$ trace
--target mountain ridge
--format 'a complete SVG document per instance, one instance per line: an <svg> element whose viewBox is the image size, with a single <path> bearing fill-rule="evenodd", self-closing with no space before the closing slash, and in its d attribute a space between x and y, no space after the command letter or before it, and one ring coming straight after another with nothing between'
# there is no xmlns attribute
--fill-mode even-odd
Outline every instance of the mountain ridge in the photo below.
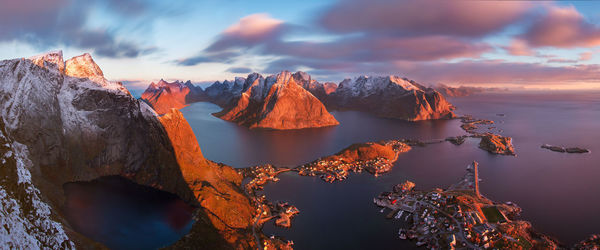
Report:
<svg viewBox="0 0 600 250"><path fill-rule="evenodd" d="M33 59L16 59L0 61L0 114L8 136L13 140L15 145L22 145L28 151L26 159L30 162L27 168L31 175L31 185L38 190L42 200L47 202L49 216L62 226L68 238L57 235L57 248L72 248L66 240L72 241L76 247L100 245L71 229L60 209L66 198L62 190L63 184L76 181L89 181L102 176L117 175L127 178L138 184L152 187L176 194L186 202L197 207L195 228L185 237L200 238L194 242L207 246L214 245L222 249L235 248L253 248L255 244L247 226L254 211L245 194L241 191L239 174L230 167L204 159L189 125L183 116L176 114L162 118L146 103L133 97L120 83L105 80L90 56L83 55L69 63L68 72L76 76L67 75L63 64L62 51L38 56ZM41 238L30 245L47 246ZM15 189L6 183L0 183L0 188ZM193 235L201 231L212 237ZM185 155L193 155L194 161L187 161ZM33 224L35 230L46 230L41 226ZM181 144L180 138L188 138L187 144ZM17 230L0 232L10 235ZM222 200L223 195L231 198Z"/></svg>
<svg viewBox="0 0 600 250"><path fill-rule="evenodd" d="M339 123L326 109L324 105L313 95L298 84L290 72L285 71L276 75L272 75L266 78L258 74L251 74L244 83L240 97L235 102L235 104L214 115L220 118L237 123L237 124L251 128L280 129L280 130L322 127L338 125Z"/></svg>

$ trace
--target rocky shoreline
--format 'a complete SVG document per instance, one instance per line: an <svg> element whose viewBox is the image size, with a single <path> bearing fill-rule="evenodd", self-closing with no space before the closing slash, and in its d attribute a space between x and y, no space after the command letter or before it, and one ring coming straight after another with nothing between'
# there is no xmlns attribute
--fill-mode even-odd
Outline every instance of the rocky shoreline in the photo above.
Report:
<svg viewBox="0 0 600 250"><path fill-rule="evenodd" d="M493 154L517 156L512 142L512 138L489 132L479 132L481 126L487 126L488 130L496 129L496 127L491 127L495 122L491 120L480 119L476 119L469 115L464 116L460 117L461 123L462 123L460 127L469 134L445 138L447 139L444 140L456 145L461 145L465 142L466 138L480 138L479 148L487 151Z"/></svg>

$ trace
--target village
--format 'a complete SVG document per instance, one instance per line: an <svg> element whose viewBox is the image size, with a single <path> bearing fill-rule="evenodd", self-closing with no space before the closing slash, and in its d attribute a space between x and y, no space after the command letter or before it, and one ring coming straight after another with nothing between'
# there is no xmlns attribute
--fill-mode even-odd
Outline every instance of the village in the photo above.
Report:
<svg viewBox="0 0 600 250"><path fill-rule="evenodd" d="M348 176L349 172L359 173L366 171L372 174L376 177L381 174L390 171L399 154L410 150L410 147L405 140L388 140L379 144L392 149L395 155L391 158L388 158L379 156L368 159L355 159L351 160L339 157L332 160L330 157L318 160L308 164L300 166L295 169L299 175L306 176L319 176L322 180L330 183L336 181L340 181L345 180Z"/></svg>
<svg viewBox="0 0 600 250"><path fill-rule="evenodd" d="M461 248L476 249L499 248L531 248L531 237L521 227L521 222L513 222L508 218L518 215L521 209L511 202L500 204L492 202L479 194L478 164L474 162L467 167L467 173L458 183L453 185L446 190L436 189L427 192L414 190L415 184L409 181L395 186L391 192L384 192L374 199L374 203L381 208L382 212L386 210L391 211L385 216L389 219L399 220L400 224L408 225L399 229L398 236L401 239L415 240L417 246L424 246L434 249L450 249Z"/></svg>
<svg viewBox="0 0 600 250"><path fill-rule="evenodd" d="M266 199L265 195L256 193L259 190L263 190L264 185L270 181L275 182L279 181L278 174L292 170L288 168L278 168L268 164L264 165L247 168L238 169L238 171L244 178L244 180L249 179L247 183L243 186L257 209L257 215L255 218L255 227L260 227L265 223L271 220L275 219L275 225L283 227L291 227L291 218L300 212L296 207L286 202L278 202L275 204Z"/></svg>
<svg viewBox="0 0 600 250"><path fill-rule="evenodd" d="M244 186L247 191L248 192L253 195L256 190L263 190L263 186L269 181L278 182L279 178L276 176L283 172L292 171L288 168L281 168L275 167L269 163L264 165L254 166L253 167L237 169L238 173L243 176L244 180L249 179L249 180Z"/></svg>

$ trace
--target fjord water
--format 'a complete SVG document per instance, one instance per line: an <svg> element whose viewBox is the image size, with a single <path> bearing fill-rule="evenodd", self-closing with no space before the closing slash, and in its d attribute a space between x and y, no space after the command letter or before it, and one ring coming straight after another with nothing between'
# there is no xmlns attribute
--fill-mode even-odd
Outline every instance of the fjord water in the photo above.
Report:
<svg viewBox="0 0 600 250"><path fill-rule="evenodd" d="M478 148L478 139L469 139L461 146L444 143L418 147L400 156L391 172L378 177L367 174L352 174L345 182L326 183L317 178L283 174L279 183L265 185L265 193L270 200L288 201L298 207L301 212L293 221L291 229L281 229L267 223L264 230L267 235L276 234L294 241L296 249L322 249L331 248L362 249L392 249L412 247L414 243L397 239L397 232L400 222L386 219L372 203L372 198L381 192L389 190L396 184L408 180L415 182L418 189L444 188L457 181L465 172L465 166L475 159L480 163L481 190L486 197L499 202L513 201L523 208L522 219L531 221L536 229L552 236L569 245L591 234L600 232L600 217L596 216L600 208L600 141L600 92L509 92L505 93L483 94L450 100L457 108L458 113L496 121L494 131L512 137L518 157L493 155ZM283 131L250 130L216 118L210 114L221 110L218 106L208 103L195 103L182 110L195 133L206 158L237 167L245 167L267 163L279 166L296 166L336 152L353 143L397 138L436 139L463 134L458 120L411 122L379 118L357 112L332 112L341 125L329 128ZM578 146L590 149L592 154L569 154L553 152L539 147L544 143L566 146Z"/></svg>
<svg viewBox="0 0 600 250"><path fill-rule="evenodd" d="M112 249L156 249L170 245L189 232L193 223L192 216L193 209L175 195L149 187L138 185L122 177L114 176L107 176L88 182L80 182L68 183L64 185L66 200L63 210L70 225L78 232Z"/></svg>

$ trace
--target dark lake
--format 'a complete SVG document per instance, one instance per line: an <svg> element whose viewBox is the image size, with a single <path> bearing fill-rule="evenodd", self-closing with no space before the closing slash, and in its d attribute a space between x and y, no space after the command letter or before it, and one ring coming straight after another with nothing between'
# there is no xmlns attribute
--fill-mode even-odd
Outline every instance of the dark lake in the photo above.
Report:
<svg viewBox="0 0 600 250"><path fill-rule="evenodd" d="M63 209L70 224L76 231L112 249L156 249L170 245L189 232L193 223L192 216L193 209L175 195L149 187L138 185L122 177L114 176L107 176L88 182L76 182L64 184L66 199Z"/></svg>
<svg viewBox="0 0 600 250"><path fill-rule="evenodd" d="M449 99L458 108L457 113L496 121L496 131L501 130L503 135L512 137L518 156L496 156L477 148L478 140L470 139L461 146L444 143L414 149L401 155L390 173L377 177L367 174L353 174L346 181L330 184L315 178L287 174L281 176L281 181L264 187L268 199L287 201L297 206L301 212L293 221L291 229L277 228L269 224L265 225L264 233L279 235L294 241L296 249L326 249L330 248L361 249L395 249L412 247L412 242L397 240L398 221L387 220L372 203L372 198L381 192L390 190L393 185L408 180L415 182L419 189L444 188L455 182L464 174L466 165L476 159L480 164L481 191L487 197L498 202L513 201L523 208L522 219L531 221L536 229L559 239L562 243L570 245L592 234L600 232L600 217L596 215L600 209L600 132L600 92L511 92L507 93L483 94L470 97ZM397 138L436 139L463 134L459 120L411 122L379 118L359 112L332 112L341 125L335 127L292 131L276 131L250 130L214 117L210 114L221 110L218 106L208 103L197 103L181 109L195 133L206 158L236 167L245 167L266 163L282 166L296 166L336 152L353 143ZM592 154L570 154L558 153L539 148L544 143L565 146L578 146L590 149Z"/></svg>

